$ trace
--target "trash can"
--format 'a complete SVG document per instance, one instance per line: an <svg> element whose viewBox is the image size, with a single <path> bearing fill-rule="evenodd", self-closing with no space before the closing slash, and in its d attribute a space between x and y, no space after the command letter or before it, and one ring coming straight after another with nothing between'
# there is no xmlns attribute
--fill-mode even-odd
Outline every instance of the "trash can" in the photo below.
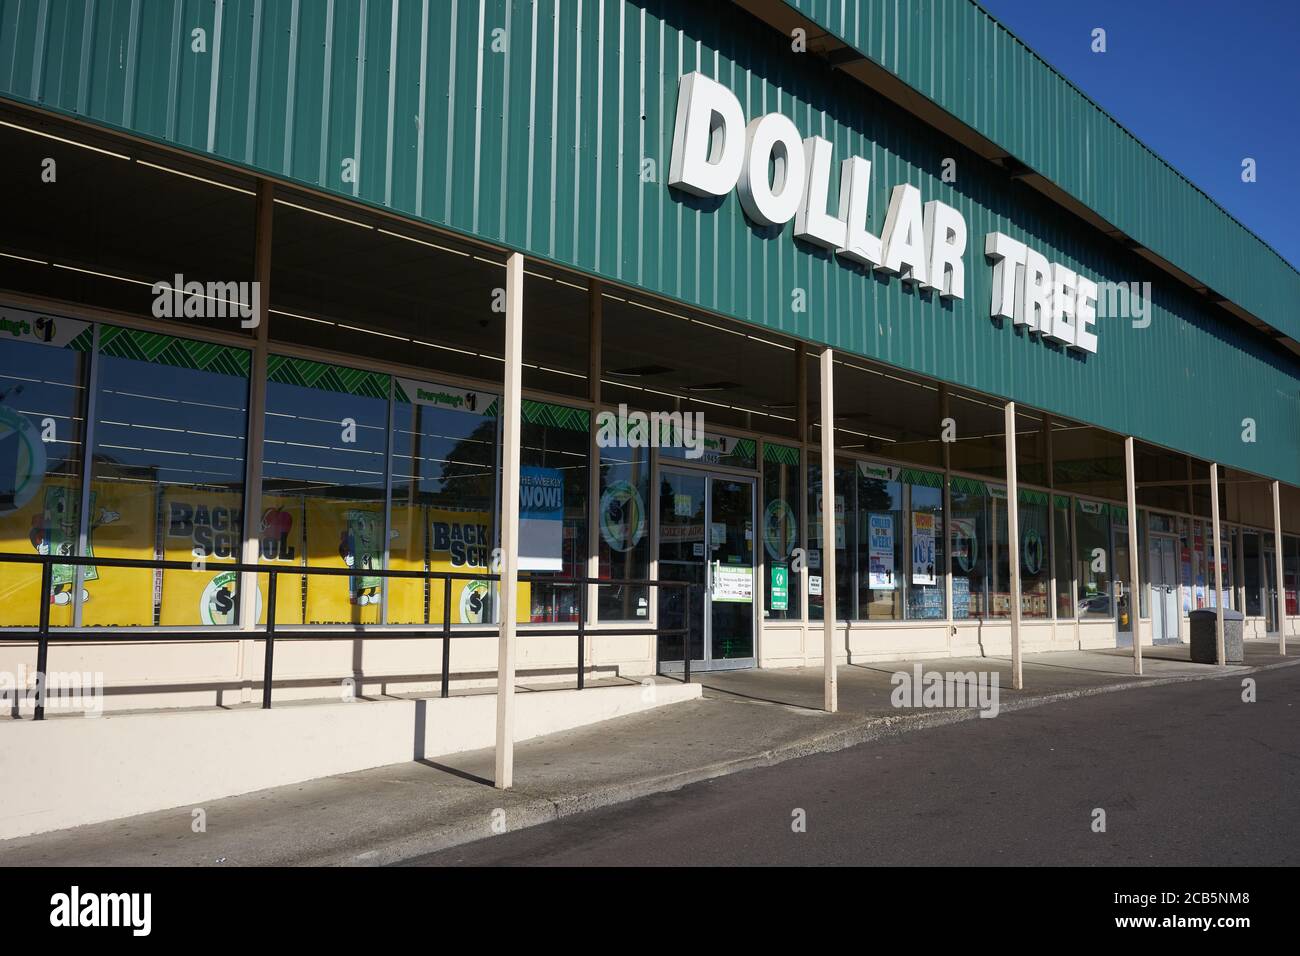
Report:
<svg viewBox="0 0 1300 956"><path fill-rule="evenodd" d="M1190 660L1199 663L1218 664L1216 632L1217 611L1211 607L1190 612ZM1225 662L1231 664L1244 662L1243 629L1244 616L1240 611L1223 608Z"/></svg>

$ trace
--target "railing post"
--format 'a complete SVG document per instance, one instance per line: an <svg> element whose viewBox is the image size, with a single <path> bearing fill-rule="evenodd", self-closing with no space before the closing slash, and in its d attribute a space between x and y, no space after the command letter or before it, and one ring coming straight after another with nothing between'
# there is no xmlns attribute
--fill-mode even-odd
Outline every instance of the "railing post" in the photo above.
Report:
<svg viewBox="0 0 1300 956"><path fill-rule="evenodd" d="M277 589L277 572L274 568L268 571L268 584L269 592L267 604L267 620L265 638L264 680L262 706L263 709L271 709L272 703L273 663Z"/></svg>
<svg viewBox="0 0 1300 956"><path fill-rule="evenodd" d="M684 683L689 684L691 680L691 651L690 647L692 631L692 619L691 610L693 585L688 584L686 588L686 600L684 609L685 617L685 627L683 641Z"/></svg>
<svg viewBox="0 0 1300 956"><path fill-rule="evenodd" d="M451 605L452 579L448 576L444 581L444 597L442 642L441 698L449 697L449 679L451 632Z"/></svg>
<svg viewBox="0 0 1300 956"><path fill-rule="evenodd" d="M47 686L48 645L50 609L50 593L52 577L52 563L47 560L42 563L41 586L41 601L39 615L39 629L36 683L36 697L34 719L40 721L44 719L44 702Z"/></svg>
<svg viewBox="0 0 1300 956"><path fill-rule="evenodd" d="M587 585L585 581L578 588L579 595L578 606L578 638L577 645L578 649L577 664L577 688L580 690L585 688L585 630L587 603Z"/></svg>
<svg viewBox="0 0 1300 956"><path fill-rule="evenodd" d="M656 603L655 632L652 638L653 642L653 658L654 674L657 678L661 675L659 652L660 633L663 629L663 615L659 611L663 608L663 603L660 599L662 592L653 585L650 590L654 597L653 599Z"/></svg>

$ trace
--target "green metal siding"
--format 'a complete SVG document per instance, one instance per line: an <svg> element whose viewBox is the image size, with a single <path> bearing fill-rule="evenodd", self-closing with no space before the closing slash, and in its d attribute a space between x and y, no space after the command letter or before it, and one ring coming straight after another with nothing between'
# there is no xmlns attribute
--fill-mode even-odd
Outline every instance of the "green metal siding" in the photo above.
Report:
<svg viewBox="0 0 1300 956"><path fill-rule="evenodd" d="M38 0L0 1L0 94L364 201L675 299L1241 468L1300 484L1300 367L1293 357L997 169L790 46L769 28L730 7L704 12L692 2L401 0L97 0L84 5ZM946 304L795 245L788 228L771 238L748 224L734 195L715 205L674 194L665 187L679 75L698 68L735 91L750 117L775 110L834 142L837 160L853 151L873 161L872 217L879 226L893 184L907 182L962 211L969 230L965 300ZM1050 348L988 320L991 271L981 253L984 234L1000 229L1099 281L1151 280L1155 291L1152 324L1143 330L1117 319L1099 323L1100 353L1085 359ZM1026 132L1066 106L1068 89L1024 76L1031 66L986 24L988 51L977 45L978 33L952 20L945 29L964 40L942 57L930 57L924 16L900 20L873 14L890 43L876 51L892 69L923 62L943 90L959 91L977 121ZM1224 222L1193 230L1189 201L1172 195L1166 178L1149 186L1160 208L1124 191L1113 198L1158 227L1219 236ZM1001 82L1023 83L1025 109L1000 114L993 98ZM1243 248L1237 259L1267 273L1267 251ZM359 161L359 183L343 183L340 164L349 156ZM190 31L207 29L208 54L190 52ZM939 182L941 160L957 158L958 182ZM1243 418L1257 421L1258 443L1240 441ZM641 158L657 162L658 182L641 182ZM793 312L794 288L807 291L807 312ZM507 52L490 49L496 28L506 29ZM934 16L952 19L966 4L946 3ZM975 71L984 56L999 57L992 69Z"/></svg>
<svg viewBox="0 0 1300 956"><path fill-rule="evenodd" d="M919 92L1035 170L1140 243L1293 339L1300 339L1300 273L1057 72L973 0L785 0L788 5L871 60L893 72Z"/></svg>

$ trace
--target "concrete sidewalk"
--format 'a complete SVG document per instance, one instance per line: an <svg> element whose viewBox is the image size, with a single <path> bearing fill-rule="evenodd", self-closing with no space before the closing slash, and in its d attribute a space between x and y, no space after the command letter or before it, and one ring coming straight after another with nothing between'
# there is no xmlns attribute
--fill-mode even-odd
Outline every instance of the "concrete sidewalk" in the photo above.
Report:
<svg viewBox="0 0 1300 956"><path fill-rule="evenodd" d="M840 667L840 714L821 713L821 671L817 668L706 673L695 677L704 686L704 698L523 743L516 747L515 789L506 793L491 788L492 750L463 753L438 762L403 763L120 820L0 842L0 865L367 865L384 864L737 771L858 744L887 735L977 717L975 709L901 710L890 706L890 675L913 665L912 661ZM1245 675L1260 669L1300 663L1300 657L1279 657L1273 644L1248 641L1246 665L1222 667L1188 664L1186 647L1145 648L1145 675L1135 678L1129 651L1066 652L1026 656L1024 664L1026 691L1011 690L1009 659L936 659L919 662L925 671L999 673L1001 710L1008 711L1074 697L1173 682ZM207 830L195 833L195 810L203 810Z"/></svg>

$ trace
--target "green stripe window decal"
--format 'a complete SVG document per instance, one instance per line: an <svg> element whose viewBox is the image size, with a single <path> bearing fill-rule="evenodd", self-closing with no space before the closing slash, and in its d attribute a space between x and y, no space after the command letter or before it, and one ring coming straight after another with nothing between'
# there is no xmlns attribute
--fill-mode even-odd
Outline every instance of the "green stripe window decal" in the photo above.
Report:
<svg viewBox="0 0 1300 956"><path fill-rule="evenodd" d="M731 451L725 458L742 462L752 467L756 458L757 446L755 439L741 438L736 440Z"/></svg>
<svg viewBox="0 0 1300 956"><path fill-rule="evenodd" d="M530 424L535 424L585 432L590 429L590 412L582 409L528 400L523 400L521 404L521 416L523 421Z"/></svg>
<svg viewBox="0 0 1300 956"><path fill-rule="evenodd" d="M777 463L798 466L800 453L798 448L766 442L764 446L764 460Z"/></svg>
<svg viewBox="0 0 1300 956"><path fill-rule="evenodd" d="M1070 499L1068 496L1060 495L1056 495L1054 499L1055 504L1055 508L1068 510L1070 506Z"/></svg>
<svg viewBox="0 0 1300 956"><path fill-rule="evenodd" d="M1018 497L1020 502L1026 504L1036 504L1045 505L1049 499L1046 493L1030 489L1022 489L1018 491Z"/></svg>
<svg viewBox="0 0 1300 956"><path fill-rule="evenodd" d="M89 326L75 336L65 347L72 350L82 352L88 352L92 350L94 339L94 330L93 326Z"/></svg>
<svg viewBox="0 0 1300 956"><path fill-rule="evenodd" d="M267 373L268 381L282 384L295 385L337 393L388 400L390 379L388 375L284 356L270 355L267 362Z"/></svg>
<svg viewBox="0 0 1300 956"><path fill-rule="evenodd" d="M103 355L177 367L218 373L247 378L250 371L250 354L247 350L141 330L103 325L100 334L100 351Z"/></svg>
<svg viewBox="0 0 1300 956"><path fill-rule="evenodd" d="M953 476L951 480L951 487L953 491L966 494L985 495L988 493L986 484L981 481L960 476Z"/></svg>
<svg viewBox="0 0 1300 956"><path fill-rule="evenodd" d="M902 468L900 474L900 480L906 483L939 489L943 488L943 474L912 468Z"/></svg>

